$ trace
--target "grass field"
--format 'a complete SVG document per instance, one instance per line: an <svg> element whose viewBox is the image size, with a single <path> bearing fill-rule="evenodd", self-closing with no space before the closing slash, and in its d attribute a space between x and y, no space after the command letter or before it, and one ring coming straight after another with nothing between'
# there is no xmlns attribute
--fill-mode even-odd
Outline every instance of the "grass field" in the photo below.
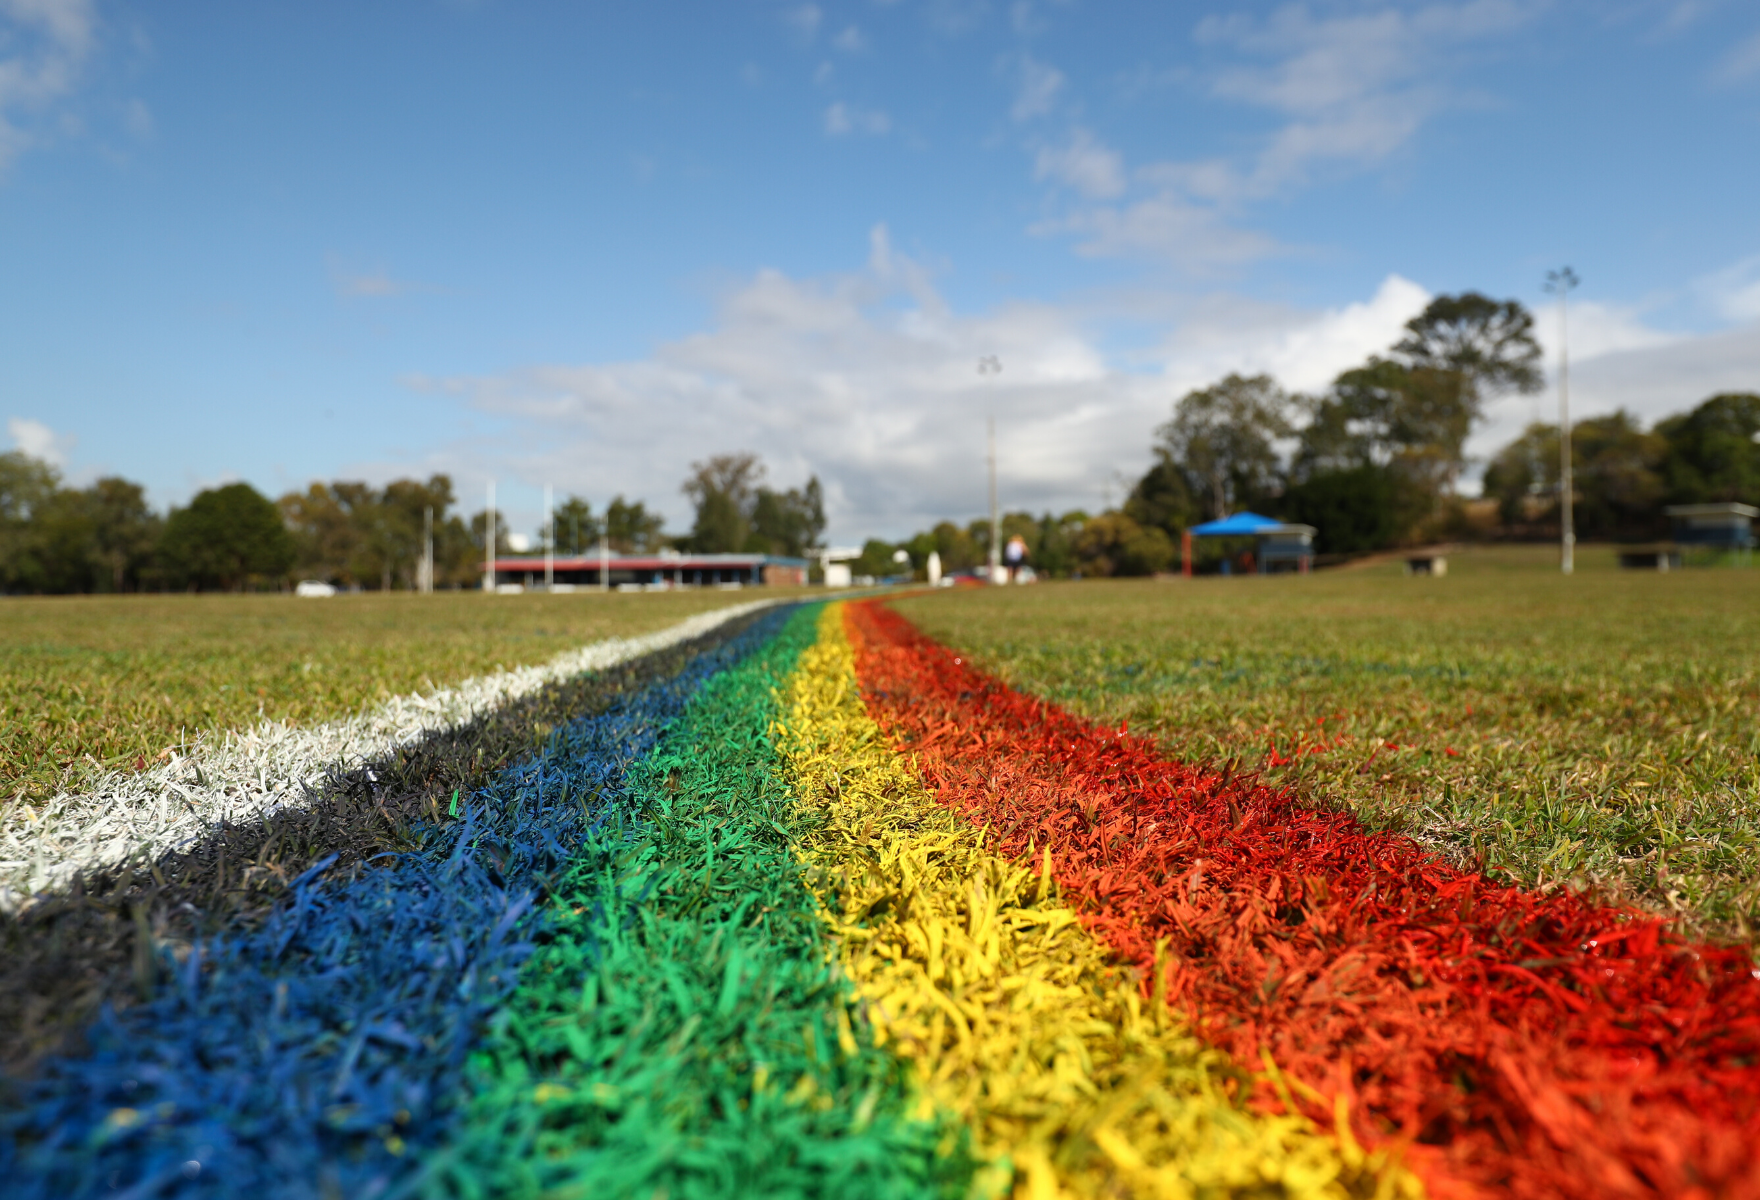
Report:
<svg viewBox="0 0 1760 1200"><path fill-rule="evenodd" d="M1311 576L1065 584L921 595L898 602L901 613L1010 682L1091 717L1128 723L1179 757L1258 772L1312 802L1349 807L1373 827L1400 829L1454 858L1533 884L1583 886L1670 913L1697 931L1750 940L1760 919L1760 571L1706 570L1660 575L1619 572L1606 548L1586 548L1574 578L1559 577L1550 549L1482 548L1455 555L1445 578L1405 578L1396 563Z"/></svg>
<svg viewBox="0 0 1760 1200"><path fill-rule="evenodd" d="M706 610L751 598L749 594L704 591L654 594L484 596L479 593L355 595L315 601L268 595L199 595L0 599L0 700L6 716L0 732L0 796L37 798L101 770L142 766L172 746L203 733L248 726L263 717L306 723L332 719L394 694L430 689L500 668L541 663L559 652L605 637L649 633Z"/></svg>

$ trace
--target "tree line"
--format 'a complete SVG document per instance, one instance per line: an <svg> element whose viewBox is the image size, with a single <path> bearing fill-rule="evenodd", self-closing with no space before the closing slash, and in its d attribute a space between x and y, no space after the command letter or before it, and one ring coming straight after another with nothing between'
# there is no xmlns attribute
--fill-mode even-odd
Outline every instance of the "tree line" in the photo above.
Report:
<svg viewBox="0 0 1760 1200"><path fill-rule="evenodd" d="M148 504L143 486L119 477L105 477L84 488L65 487L54 467L17 451L0 454L0 589L8 593L91 593L182 590L245 590L282 587L295 578L321 579L348 589L417 589L428 534L431 529L435 588L478 587L489 520L486 509L467 516L453 510L456 500L450 476L395 480L381 488L354 481L317 482L272 501L243 481L202 490L188 504L161 515ZM615 553L651 553L672 542L663 534L663 517L642 503L617 496L600 512L579 496L570 496L555 510L554 533L558 553L594 553L602 538ZM498 516L494 531L496 554L511 554L509 529Z"/></svg>
<svg viewBox="0 0 1760 1200"><path fill-rule="evenodd" d="M1520 303L1467 292L1434 298L1386 351L1342 372L1318 395L1293 394L1268 375L1231 375L1183 395L1154 435L1152 464L1118 507L1099 513L1011 513L1002 518L1002 538L1022 537L1037 572L1054 575L1141 575L1169 569L1177 558L1184 530L1243 510L1317 527L1316 549L1321 555L1343 556L1444 538L1557 536L1561 501L1558 426L1536 423L1488 461L1483 480L1484 501L1472 504L1457 493L1468 464L1465 445L1489 401L1503 394L1536 392L1544 383L1533 317ZM1573 500L1579 537L1634 540L1665 534L1664 504L1732 500L1760 504L1760 394L1719 394L1646 430L1629 412L1588 418L1572 423ZM947 521L901 542L869 541L855 570L879 576L896 573L895 552L906 549L918 575L930 549L950 571L987 561L990 523L975 520L963 528Z"/></svg>
<svg viewBox="0 0 1760 1200"><path fill-rule="evenodd" d="M1443 537L1555 537L1560 509L1559 430L1538 422L1489 460L1477 506L1458 496L1467 439L1493 397L1539 390L1542 380L1532 315L1518 302L1469 293L1433 299L1385 352L1341 373L1318 395L1291 394L1269 375L1231 375L1182 396L1154 435L1152 463L1119 506L1097 514L1009 512L1001 518L1002 539L1023 538L1036 571L1055 576L1142 575L1169 568L1187 527L1243 510L1315 526L1321 555L1348 555ZM487 535L500 555L511 551L505 522L453 511L456 500L448 475L389 483L317 482L272 502L245 482L208 489L162 516L151 509L140 484L110 476L83 488L64 487L54 467L16 451L0 455L0 591L53 593L275 587L297 577L378 590L417 588L428 528L432 530L435 587L477 586ZM1663 533L1662 505L1727 500L1760 503L1760 394L1727 392L1647 428L1629 412L1586 418L1572 425L1573 499L1579 536L1641 539ZM693 463L681 489L695 510L689 534L667 535L661 514L619 495L598 512L580 496L567 496L540 539L562 554L591 554L602 540L616 553L753 552L804 558L820 546L826 524L822 486L814 475L800 488L771 488L758 455L739 451ZM948 571L968 570L989 558L989 521L944 521L899 543L870 538L854 567L858 574L897 575L901 548L918 574L932 550Z"/></svg>
<svg viewBox="0 0 1760 1200"><path fill-rule="evenodd" d="M205 490L162 516L149 505L143 486L119 477L104 477L85 488L66 487L52 465L15 451L0 454L0 589L8 593L89 593L182 590L240 590L282 587L293 579L320 579L348 589L407 590L419 588L426 544L432 538L434 588L479 586L489 517L486 509L467 515L457 511L453 482L447 474L393 481L379 488L359 481L316 482L273 501L243 481ZM537 540L538 553L552 542L558 555L593 555L602 544L617 554L652 554L667 549L713 553L739 551L805 557L819 544L825 525L821 484L813 476L804 487L779 490L765 484L766 467L755 454L738 452L694 463L682 489L697 513L689 535L668 536L662 514L619 494L599 511L579 495L566 496ZM493 534L497 556L512 553L507 523L497 516Z"/></svg>
<svg viewBox="0 0 1760 1200"><path fill-rule="evenodd" d="M1664 505L1732 501L1760 505L1760 393L1723 393L1711 397L1689 411L1664 418L1647 431L1636 417L1624 411L1571 423L1574 524L1580 536L1609 539L1660 537L1667 527L1661 512ZM1551 537L1560 522L1560 438L1557 424L1535 423L1491 459L1484 474L1484 496L1495 501L1498 520L1506 530Z"/></svg>

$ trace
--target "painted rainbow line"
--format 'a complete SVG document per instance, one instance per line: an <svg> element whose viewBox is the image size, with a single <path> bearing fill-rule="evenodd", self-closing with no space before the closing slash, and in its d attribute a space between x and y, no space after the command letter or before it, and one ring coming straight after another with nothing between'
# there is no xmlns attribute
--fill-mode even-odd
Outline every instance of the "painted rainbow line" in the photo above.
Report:
<svg viewBox="0 0 1760 1200"><path fill-rule="evenodd" d="M152 1002L98 1022L85 1057L55 1059L0 1107L0 1168L18 1196L925 1196L1079 1196L1760 1195L1749 1146L1760 1129L1760 988L1746 953L1689 945L1640 915L1496 886L1264 789L1165 762L1146 742L1088 724L985 678L872 601L770 612L559 729L542 752L464 799L460 817L421 830L417 848L334 879L315 867L267 923L164 963L169 979Z"/></svg>
<svg viewBox="0 0 1760 1200"><path fill-rule="evenodd" d="M1402 836L1366 833L1350 815L1296 806L1287 794L1166 761L1149 742L1083 721L988 678L884 608L863 603L851 608L861 678L878 725L918 763L939 801L987 829L1002 855L1050 854L1056 876L1094 934L1145 975L1171 963L1156 986L1205 1038L1244 1064L1264 1064L1258 1107L1341 1119L1363 1146L1400 1148L1434 1195L1606 1196L1760 1196L1760 979L1747 949L1688 943L1651 915L1597 905L1576 894L1508 888L1447 865Z"/></svg>

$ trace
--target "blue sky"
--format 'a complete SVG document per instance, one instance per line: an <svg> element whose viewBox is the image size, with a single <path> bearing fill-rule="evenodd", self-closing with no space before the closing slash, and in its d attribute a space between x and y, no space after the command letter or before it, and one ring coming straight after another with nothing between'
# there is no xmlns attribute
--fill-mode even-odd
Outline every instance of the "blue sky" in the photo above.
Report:
<svg viewBox="0 0 1760 1200"><path fill-rule="evenodd" d="M145 482L160 505L239 477L274 495L315 478L386 478L450 470L471 509L492 477L518 526L536 525L540 490L641 496L687 527L679 483L691 459L727 449L759 450L783 486L820 474L840 541L980 512L984 415L999 417L1005 504L1033 508L1097 507L1146 465L1152 432L1179 394L1231 370L1267 370L1306 390L1389 343L1430 294L1472 288L1542 306L1544 271L1569 262L1582 276L1571 329L1577 411L1628 407L1652 420L1725 388L1760 388L1760 15L1751 0L1247 4L937 0L758 2L105 3L101 0L0 0L0 411L15 444L52 459L76 482L114 472ZM1530 417L1535 400L1494 403L1472 446L1486 454ZM1001 376L975 373L985 354L1002 358Z"/></svg>

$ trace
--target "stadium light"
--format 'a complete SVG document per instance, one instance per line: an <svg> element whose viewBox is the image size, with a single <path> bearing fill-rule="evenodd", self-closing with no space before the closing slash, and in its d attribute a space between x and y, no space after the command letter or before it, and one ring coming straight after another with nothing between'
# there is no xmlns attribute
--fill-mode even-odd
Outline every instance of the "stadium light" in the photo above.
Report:
<svg viewBox="0 0 1760 1200"><path fill-rule="evenodd" d="M1000 531L997 485L997 469L994 412L988 414L988 458L989 500L991 535L989 540L987 581L992 584L997 583L1001 565ZM1003 368L996 355L986 355L978 360L977 369L980 376L999 374Z"/></svg>
<svg viewBox="0 0 1760 1200"><path fill-rule="evenodd" d="M1547 273L1545 291L1557 295L1559 320L1559 419L1560 429L1561 573L1568 575L1574 572L1574 491L1571 437L1568 406L1568 355L1567 334L1568 292L1579 285L1580 279L1569 265Z"/></svg>

